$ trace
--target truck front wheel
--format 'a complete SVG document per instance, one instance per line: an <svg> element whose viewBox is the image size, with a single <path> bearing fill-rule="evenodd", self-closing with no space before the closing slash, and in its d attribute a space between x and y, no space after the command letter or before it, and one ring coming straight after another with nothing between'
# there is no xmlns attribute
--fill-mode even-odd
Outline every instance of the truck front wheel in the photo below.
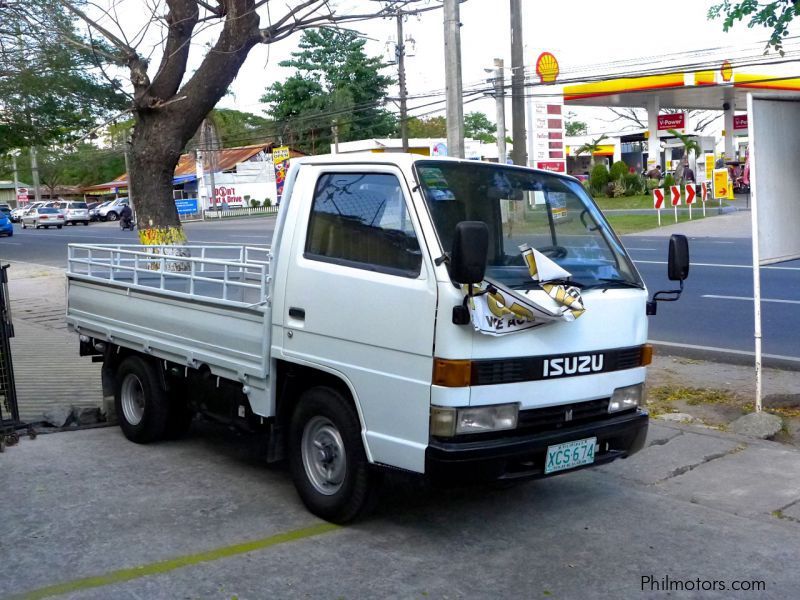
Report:
<svg viewBox="0 0 800 600"><path fill-rule="evenodd" d="M168 423L169 413L169 405L167 397L160 384L158 374L152 364L136 356L129 356L123 360L117 371L116 380L115 406L121 429L128 440L138 443L149 443L163 438Z"/></svg>
<svg viewBox="0 0 800 600"><path fill-rule="evenodd" d="M337 391L328 387L317 387L303 392L291 420L289 440L289 462L294 483L303 502L311 512L322 518L335 523L343 523L353 520L367 507L374 491L374 478L363 447L359 420L352 404Z"/></svg>

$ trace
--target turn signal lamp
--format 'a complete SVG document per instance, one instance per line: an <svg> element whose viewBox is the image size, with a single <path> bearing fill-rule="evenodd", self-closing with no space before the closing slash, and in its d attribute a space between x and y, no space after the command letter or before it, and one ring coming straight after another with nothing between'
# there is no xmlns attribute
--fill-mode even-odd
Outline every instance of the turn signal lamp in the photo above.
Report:
<svg viewBox="0 0 800 600"><path fill-rule="evenodd" d="M641 361L641 366L646 366L652 363L653 354L654 350L652 344L644 344L642 348Z"/></svg>
<svg viewBox="0 0 800 600"><path fill-rule="evenodd" d="M470 360L455 360L434 358L432 381L433 385L448 387L467 387L471 385L471 377L472 365Z"/></svg>

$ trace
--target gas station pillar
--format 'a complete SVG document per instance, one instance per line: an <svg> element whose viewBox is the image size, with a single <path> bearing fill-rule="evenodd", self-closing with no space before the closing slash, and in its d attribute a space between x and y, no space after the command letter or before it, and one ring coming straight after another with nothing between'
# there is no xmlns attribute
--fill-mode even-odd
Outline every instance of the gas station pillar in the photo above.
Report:
<svg viewBox="0 0 800 600"><path fill-rule="evenodd" d="M725 160L728 161L735 159L734 144L734 107L733 102L727 102L723 105L724 113L724 150Z"/></svg>
<svg viewBox="0 0 800 600"><path fill-rule="evenodd" d="M660 163L660 145L658 135L658 117L660 109L660 99L657 95L648 99L647 103L648 121L648 152L647 171L653 168Z"/></svg>

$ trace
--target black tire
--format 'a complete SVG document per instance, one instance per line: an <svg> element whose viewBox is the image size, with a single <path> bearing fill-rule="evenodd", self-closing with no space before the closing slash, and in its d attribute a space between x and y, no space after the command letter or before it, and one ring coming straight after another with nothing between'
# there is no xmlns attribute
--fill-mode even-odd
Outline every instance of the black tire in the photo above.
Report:
<svg viewBox="0 0 800 600"><path fill-rule="evenodd" d="M303 393L292 415L289 434L289 465L293 480L301 499L310 512L326 520L336 523L345 523L354 519L370 505L376 490L375 473L371 470L362 444L360 423L354 405L338 391L328 387L315 387ZM332 484L326 493L320 490L320 484L314 482L315 473L319 481L320 471L314 471L313 466L306 466L302 449L304 444L304 434L311 434L320 423L329 428L320 433L338 432L344 457L340 465L344 465L344 471L339 482ZM324 446L326 451L337 448L337 443ZM325 459L314 460L309 455L310 462L321 465ZM336 464L336 459L331 459L332 464Z"/></svg>
<svg viewBox="0 0 800 600"><path fill-rule="evenodd" d="M116 212L110 211L109 211L106 216L106 220L109 221L116 221L118 220L118 216Z"/></svg>
<svg viewBox="0 0 800 600"><path fill-rule="evenodd" d="M83 225L86 226L90 225L89 224L89 221L83 221Z"/></svg>
<svg viewBox="0 0 800 600"><path fill-rule="evenodd" d="M57 225L57 229L60 229L58 230L62 229L62 225Z"/></svg>
<svg viewBox="0 0 800 600"><path fill-rule="evenodd" d="M123 360L116 372L115 407L120 426L127 439L142 444L164 439L169 416L169 401L162 387L156 367L151 363L137 356L130 356ZM131 413L133 400L123 402L123 394L135 394L141 391L141 414L138 422Z"/></svg>

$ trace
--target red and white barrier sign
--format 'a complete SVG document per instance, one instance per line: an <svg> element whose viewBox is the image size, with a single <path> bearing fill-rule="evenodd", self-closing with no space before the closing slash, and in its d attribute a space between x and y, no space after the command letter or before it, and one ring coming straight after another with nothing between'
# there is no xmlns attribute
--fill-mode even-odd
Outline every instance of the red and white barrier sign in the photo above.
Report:
<svg viewBox="0 0 800 600"><path fill-rule="evenodd" d="M701 184L701 199L704 204L707 201L709 192L709 188L708 183L704 182L702 183Z"/></svg>
<svg viewBox="0 0 800 600"><path fill-rule="evenodd" d="M681 195L680 186L674 185L670 187L671 205L674 207L681 205Z"/></svg>
<svg viewBox="0 0 800 600"><path fill-rule="evenodd" d="M660 189L656 188L657 189L653 189L654 208L659 210L663 207L664 203L664 191Z"/></svg>
<svg viewBox="0 0 800 600"><path fill-rule="evenodd" d="M696 190L695 185L687 184L685 190L686 188L686 201L685 199L687 205L691 205L695 203L696 197Z"/></svg>

